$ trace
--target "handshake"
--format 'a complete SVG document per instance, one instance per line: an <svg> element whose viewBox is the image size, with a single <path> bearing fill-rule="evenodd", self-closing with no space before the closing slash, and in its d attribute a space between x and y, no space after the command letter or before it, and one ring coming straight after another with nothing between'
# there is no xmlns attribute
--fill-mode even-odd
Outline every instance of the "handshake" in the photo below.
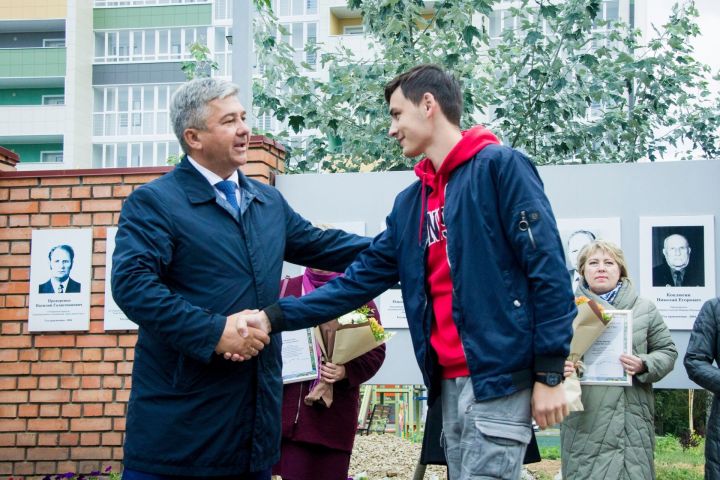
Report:
<svg viewBox="0 0 720 480"><path fill-rule="evenodd" d="M229 360L236 361L248 360L257 355L270 341L269 335L271 327L268 317L263 311L255 310L244 310L227 317L226 324L222 335L215 349L216 353Z"/></svg>

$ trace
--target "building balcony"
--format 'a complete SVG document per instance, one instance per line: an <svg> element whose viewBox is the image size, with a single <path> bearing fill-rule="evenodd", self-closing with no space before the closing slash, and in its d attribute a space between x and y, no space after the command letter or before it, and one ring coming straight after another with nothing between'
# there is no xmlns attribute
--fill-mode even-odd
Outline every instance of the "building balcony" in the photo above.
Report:
<svg viewBox="0 0 720 480"><path fill-rule="evenodd" d="M0 106L0 145L18 143L24 143L24 139L28 137L43 137L62 138L66 132L67 116L67 105L29 105L27 106Z"/></svg>
<svg viewBox="0 0 720 480"><path fill-rule="evenodd" d="M66 69L66 49L62 47L54 47L52 48L18 48L0 49L0 87L17 86L27 87L54 86L63 86Z"/></svg>

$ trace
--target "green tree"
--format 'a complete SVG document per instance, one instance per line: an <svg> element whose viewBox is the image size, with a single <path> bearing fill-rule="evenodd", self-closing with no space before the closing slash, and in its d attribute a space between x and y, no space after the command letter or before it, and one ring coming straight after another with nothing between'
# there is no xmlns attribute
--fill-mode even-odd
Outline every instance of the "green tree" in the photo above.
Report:
<svg viewBox="0 0 720 480"><path fill-rule="evenodd" d="M654 160L671 146L684 147L684 159L695 149L711 159L720 153L718 130L720 126L720 99L708 91L709 68L693 59L689 40L700 34L695 20L699 14L692 1L676 6L670 19L647 45L640 44L640 34L623 23L599 19L601 0L527 1L508 11L518 28L505 30L501 38L490 41L483 18L491 12L494 0L444 0L428 13L422 0L349 0L347 5L361 13L371 56L367 61L345 47L320 54L320 64L330 72L327 81L307 77L293 59L293 48L278 39L281 28L266 1L258 1L256 39L262 75L253 85L254 102L260 113L270 113L289 127L279 138L285 141L291 132L311 131L310 141L295 164L298 171L317 168L328 170L355 170L364 165L379 170L407 168L414 160L404 159L397 145L386 138L389 120L382 90L387 80L419 63L439 63L463 80L466 126L486 121L509 145L526 150L538 164L577 162L633 162L645 157ZM318 45L308 45L305 50L319 52Z"/></svg>
<svg viewBox="0 0 720 480"><path fill-rule="evenodd" d="M192 59L181 63L181 70L185 73L187 81L196 78L204 78L211 77L212 72L219 69L218 63L212 59L211 53L208 46L199 42L195 42L188 45L188 49Z"/></svg>

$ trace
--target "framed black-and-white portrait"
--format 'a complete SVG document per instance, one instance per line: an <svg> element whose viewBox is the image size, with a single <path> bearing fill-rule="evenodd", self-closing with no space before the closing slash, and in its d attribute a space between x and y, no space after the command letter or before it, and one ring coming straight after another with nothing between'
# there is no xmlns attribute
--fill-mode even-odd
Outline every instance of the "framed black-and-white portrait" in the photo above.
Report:
<svg viewBox="0 0 720 480"><path fill-rule="evenodd" d="M32 231L30 283L29 331L80 331L89 329L92 245L92 229L46 229Z"/></svg>
<svg viewBox="0 0 720 480"><path fill-rule="evenodd" d="M557 223L564 249L568 274L572 284L573 291L575 291L581 280L577 263L578 256L583 247L594 240L599 239L610 241L621 247L621 226L619 217L609 217L607 218L563 218L557 219Z"/></svg>
<svg viewBox="0 0 720 480"><path fill-rule="evenodd" d="M690 329L703 302L715 296L714 217L709 215L701 216L640 217L640 255L641 293L653 300L671 329Z"/></svg>

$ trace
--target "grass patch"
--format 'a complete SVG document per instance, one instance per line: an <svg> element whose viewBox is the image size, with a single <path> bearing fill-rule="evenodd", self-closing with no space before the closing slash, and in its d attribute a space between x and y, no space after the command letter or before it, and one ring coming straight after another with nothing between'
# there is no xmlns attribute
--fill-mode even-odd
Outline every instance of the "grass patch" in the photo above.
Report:
<svg viewBox="0 0 720 480"><path fill-rule="evenodd" d="M678 439L670 434L666 436L657 436L656 441L655 463L657 480L703 480L704 476L704 466L705 462L704 453L704 439L702 439L697 446L684 449Z"/></svg>
<svg viewBox="0 0 720 480"><path fill-rule="evenodd" d="M560 447L540 447L540 454L542 459L553 460L560 460Z"/></svg>

